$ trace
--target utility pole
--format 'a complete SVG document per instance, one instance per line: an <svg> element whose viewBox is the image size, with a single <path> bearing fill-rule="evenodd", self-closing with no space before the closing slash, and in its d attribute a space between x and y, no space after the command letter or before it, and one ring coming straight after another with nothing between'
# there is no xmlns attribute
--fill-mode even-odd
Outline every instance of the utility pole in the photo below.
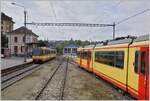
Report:
<svg viewBox="0 0 150 101"><path fill-rule="evenodd" d="M26 38L26 33L27 35L26 28L26 23L27 25L26 20L26 13L27 15L26 8L24 6L13 2L13 3L10 4L20 7L24 9L24 25L25 29L24 38L25 42L24 43L24 62L26 62L27 52Z"/></svg>
<svg viewBox="0 0 150 101"><path fill-rule="evenodd" d="M26 32L27 34L26 29L26 13L27 13L25 9L24 11L24 20L25 32L24 36L25 40L25 44L24 53L24 62L26 62L27 51L26 53L27 50L26 39Z"/></svg>
<svg viewBox="0 0 150 101"><path fill-rule="evenodd" d="M113 26L113 39L115 39L115 27L116 25L114 21Z"/></svg>

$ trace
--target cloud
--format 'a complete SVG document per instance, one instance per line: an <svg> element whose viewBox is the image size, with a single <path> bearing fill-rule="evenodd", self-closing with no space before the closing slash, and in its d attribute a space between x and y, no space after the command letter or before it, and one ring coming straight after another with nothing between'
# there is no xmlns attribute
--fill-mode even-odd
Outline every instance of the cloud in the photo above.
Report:
<svg viewBox="0 0 150 101"><path fill-rule="evenodd" d="M113 22L117 22L125 18L142 11L146 9L150 8L150 4L149 0L116 0L109 0L111 1L105 0L84 0L78 1L80 0L74 1L65 0L61 1L57 0L56 1L52 0L45 0L41 1L37 0L26 1L14 0L12 1L17 3L22 4L27 7L28 21L31 22L71 22L92 23L101 23L112 24ZM69 39L72 37L74 39L89 40L101 40L108 39L112 38L112 27L99 28L71 27L40 27L28 25L27 27L33 30L33 32L34 32L40 36L40 39L59 40L64 40ZM150 12L146 12L125 22L116 26L116 36L133 35L141 35L146 34L150 32L150 22L149 24L150 16ZM3 1L2 4L2 11L4 11L7 15L12 16L14 21L16 22L15 24L15 28L22 26L24 21L23 16L23 9L19 9L19 7L16 7L12 5L10 5L11 1L11 0L7 1Z"/></svg>

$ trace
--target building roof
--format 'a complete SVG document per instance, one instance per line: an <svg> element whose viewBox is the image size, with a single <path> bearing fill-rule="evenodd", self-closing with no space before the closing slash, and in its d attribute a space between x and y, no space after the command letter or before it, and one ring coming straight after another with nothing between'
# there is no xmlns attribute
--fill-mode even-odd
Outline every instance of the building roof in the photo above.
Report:
<svg viewBox="0 0 150 101"><path fill-rule="evenodd" d="M39 36L32 32L33 31L29 29L24 27L24 26L21 27L16 29L11 32L11 34L15 33L16 34L25 34L25 30L27 34L31 34L37 37L39 37Z"/></svg>
<svg viewBox="0 0 150 101"><path fill-rule="evenodd" d="M2 20L9 21L15 23L12 19L13 18L6 15L6 14L2 12L1 15L1 20L4 21Z"/></svg>
<svg viewBox="0 0 150 101"><path fill-rule="evenodd" d="M74 44L69 44L64 47L65 48L78 48L78 46Z"/></svg>

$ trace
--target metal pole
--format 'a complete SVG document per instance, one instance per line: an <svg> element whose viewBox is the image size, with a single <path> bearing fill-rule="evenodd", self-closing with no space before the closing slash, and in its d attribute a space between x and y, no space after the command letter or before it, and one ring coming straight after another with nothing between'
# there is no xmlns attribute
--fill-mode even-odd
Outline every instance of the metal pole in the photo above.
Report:
<svg viewBox="0 0 150 101"><path fill-rule="evenodd" d="M114 21L113 26L113 39L115 39L115 26L116 26Z"/></svg>
<svg viewBox="0 0 150 101"><path fill-rule="evenodd" d="M25 42L23 43L25 44L24 47L25 45L24 50L24 62L26 62L26 57L27 53L26 50L27 52L26 39L26 10L24 10L24 25L25 29L24 38Z"/></svg>

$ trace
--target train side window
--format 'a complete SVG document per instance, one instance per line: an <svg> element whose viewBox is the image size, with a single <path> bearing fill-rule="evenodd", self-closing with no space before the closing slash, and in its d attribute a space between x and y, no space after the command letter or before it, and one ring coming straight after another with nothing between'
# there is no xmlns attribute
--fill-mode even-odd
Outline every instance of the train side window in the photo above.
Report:
<svg viewBox="0 0 150 101"><path fill-rule="evenodd" d="M116 52L115 57L115 67L119 68L123 68L124 66L124 52L122 51L116 51L115 54Z"/></svg>
<svg viewBox="0 0 150 101"><path fill-rule="evenodd" d="M144 74L145 72L146 60L146 52L142 52L141 55L141 67L140 65L141 69L140 67L140 72Z"/></svg>
<svg viewBox="0 0 150 101"><path fill-rule="evenodd" d="M45 50L45 54L47 55L47 50Z"/></svg>
<svg viewBox="0 0 150 101"><path fill-rule="evenodd" d="M84 59L87 59L87 52L84 52Z"/></svg>
<svg viewBox="0 0 150 101"><path fill-rule="evenodd" d="M42 55L45 55L45 50L42 50Z"/></svg>
<svg viewBox="0 0 150 101"><path fill-rule="evenodd" d="M134 69L135 73L138 73L138 69L140 64L140 53L141 52L137 51L135 53L135 62Z"/></svg>
<svg viewBox="0 0 150 101"><path fill-rule="evenodd" d="M95 61L101 63L112 66L112 67L121 68L121 70L124 66L124 52L122 51L114 51L104 52L100 51L102 52L96 52L95 55Z"/></svg>
<svg viewBox="0 0 150 101"><path fill-rule="evenodd" d="M80 52L78 50L77 55L78 59L80 56Z"/></svg>
<svg viewBox="0 0 150 101"><path fill-rule="evenodd" d="M82 51L82 60L84 57L84 51Z"/></svg>
<svg viewBox="0 0 150 101"><path fill-rule="evenodd" d="M87 59L87 52L85 51L81 52L83 53L82 56L83 59Z"/></svg>

